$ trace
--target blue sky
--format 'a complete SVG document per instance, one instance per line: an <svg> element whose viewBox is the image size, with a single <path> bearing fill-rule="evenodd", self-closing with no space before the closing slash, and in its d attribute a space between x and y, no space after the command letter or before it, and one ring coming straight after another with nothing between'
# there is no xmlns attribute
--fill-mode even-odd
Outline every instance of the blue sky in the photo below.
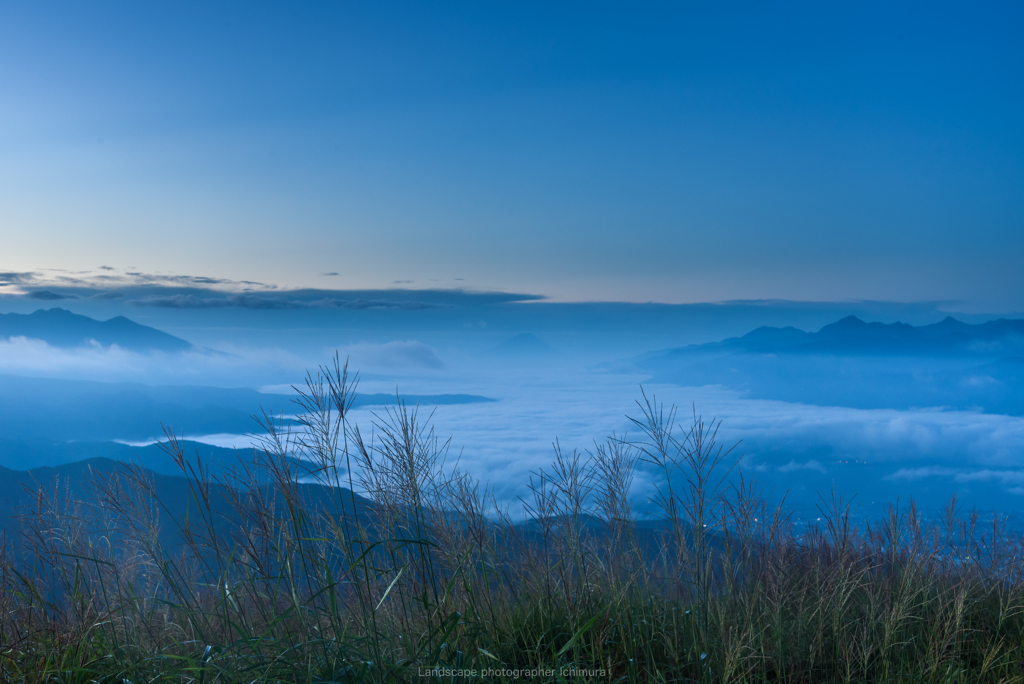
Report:
<svg viewBox="0 0 1024 684"><path fill-rule="evenodd" d="M816 3L360 3L0 3L0 271L94 270L101 266L325 288L456 287L538 293L558 299L687 302L761 298L809 300L957 300L962 310L1024 310L1024 48L1020 5Z"/></svg>

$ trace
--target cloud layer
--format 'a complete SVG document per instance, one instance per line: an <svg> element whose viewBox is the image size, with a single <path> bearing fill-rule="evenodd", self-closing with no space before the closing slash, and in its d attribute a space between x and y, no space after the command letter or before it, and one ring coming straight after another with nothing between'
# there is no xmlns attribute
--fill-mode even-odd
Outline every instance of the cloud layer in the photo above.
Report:
<svg viewBox="0 0 1024 684"><path fill-rule="evenodd" d="M868 410L749 399L736 392L715 386L691 388L662 385L645 387L650 397L683 407L679 421L685 424L692 406L705 417L722 420L719 441L728 446L739 443L735 452L745 471L780 491L790 490L790 502L813 509L817 491L827 489L832 483L867 500L913 496L935 501L956 491L973 494L980 506L1011 506L1024 492L1024 418L967 411L921 410ZM451 459L493 487L503 501L515 506L532 474L549 467L556 438L564 450L589 449L614 433L636 442L642 437L627 416L638 417L641 376L501 364L445 366L433 348L414 339L381 344L357 343L340 349L342 357L351 357L352 367L369 373L363 392L391 392L397 389L404 394L475 393L496 397L499 402L436 407L432 419L439 436L452 439ZM16 338L0 340L0 373L146 382L152 384L248 384L239 379L258 377L291 384L316 363L283 350L224 347L222 353L138 354L115 346L57 349L37 340ZM637 501L642 505L652 497L660 475L642 467L634 484ZM351 417L366 429L375 421L371 408L355 410ZM231 443L232 436L217 435L217 444Z"/></svg>
<svg viewBox="0 0 1024 684"><path fill-rule="evenodd" d="M272 297L250 294L240 294L217 297L200 297L190 294L176 294L164 296L154 295L130 300L126 303L136 306L183 309L228 308L238 308L262 310L301 309L407 309L411 310L433 308L440 305L426 302L395 302L378 300L326 298L309 301L279 297Z"/></svg>
<svg viewBox="0 0 1024 684"><path fill-rule="evenodd" d="M691 405L704 417L722 420L719 442L727 446L739 443L734 453L746 472L781 494L789 489L789 502L800 508L813 510L818 493L835 485L869 504L913 496L934 507L956 490L965 495L973 486L980 508L1006 506L1007 500L987 499L979 485L991 486L997 494L1015 497L1024 493L1024 418L959 411L864 410L746 399L735 392L715 387L691 388L647 387L659 400L684 406L680 421L687 422ZM432 417L439 436L452 438L453 454L460 454L460 465L493 486L507 503L525 495L529 475L549 466L556 437L564 450L589 449L613 433L640 442L641 436L626 416L638 417L639 377L570 376L496 379L480 383L499 403L437 407ZM638 503L645 503L653 494L660 475L643 467L634 486ZM370 410L357 410L352 417L365 426L374 422Z"/></svg>
<svg viewBox="0 0 1024 684"><path fill-rule="evenodd" d="M233 307L263 310L312 308L331 309L374 309L383 308L418 309L462 303L487 303L544 299L536 295L495 292L478 293L449 288L435 289L385 289L371 290L289 289L263 282L202 276L146 273L103 266L98 269L74 272L57 269L0 273L0 294L17 295L40 300L73 299L105 299L125 297L131 305L164 308L192 309ZM413 280L399 280L397 284L411 284Z"/></svg>
<svg viewBox="0 0 1024 684"><path fill-rule="evenodd" d="M266 380L296 382L307 369L314 368L335 351L327 350L315 359L305 358L287 350L271 347L249 347L223 343L218 350L197 349L176 353L139 353L114 345L103 346L96 343L75 348L54 347L41 340L22 337L0 338L0 374L9 374L109 381L136 381L153 384L265 384ZM444 364L432 347L414 340L381 343L359 343L337 348L342 358L351 358L353 367L373 372L432 371L444 368Z"/></svg>

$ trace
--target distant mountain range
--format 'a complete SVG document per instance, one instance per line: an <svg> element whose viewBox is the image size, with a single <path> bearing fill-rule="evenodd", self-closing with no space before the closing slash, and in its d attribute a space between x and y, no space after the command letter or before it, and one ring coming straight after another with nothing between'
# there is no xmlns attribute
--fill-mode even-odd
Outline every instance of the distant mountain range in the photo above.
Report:
<svg viewBox="0 0 1024 684"><path fill-rule="evenodd" d="M934 325L868 323L850 316L811 333L794 328L760 327L738 338L651 352L630 361L633 368L650 374L652 381L692 387L721 386L740 391L747 397L831 406L845 406L864 409L940 407L1024 416L1024 320L995 320L972 326L949 317Z"/></svg>
<svg viewBox="0 0 1024 684"><path fill-rule="evenodd" d="M144 352L158 351L171 353L192 350L194 345L184 340L154 328L139 324L121 315L105 321L100 321L59 308L53 308L48 310L38 310L31 314L0 314L0 338L23 337L42 340L54 347L69 348L87 346L94 343L106 347L113 345L133 351Z"/></svg>
<svg viewBox="0 0 1024 684"><path fill-rule="evenodd" d="M914 326L902 323L885 324L877 322L867 323L854 316L849 316L811 333L794 328L760 327L741 337L700 345L692 345L667 351L661 354L688 354L693 352L783 354L794 354L911 356L981 356L998 357L1024 352L1024 320L999 319L976 325L967 324L950 317L932 325Z"/></svg>
<svg viewBox="0 0 1024 684"><path fill-rule="evenodd" d="M521 333L501 343L489 352L492 356L530 358L554 355L554 350L531 333Z"/></svg>

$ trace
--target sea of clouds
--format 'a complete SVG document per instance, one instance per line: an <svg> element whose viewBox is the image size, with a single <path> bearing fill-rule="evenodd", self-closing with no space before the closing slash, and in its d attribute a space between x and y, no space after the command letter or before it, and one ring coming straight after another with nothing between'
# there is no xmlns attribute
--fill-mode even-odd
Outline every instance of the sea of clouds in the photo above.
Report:
<svg viewBox="0 0 1024 684"><path fill-rule="evenodd" d="M514 372L467 373L464 377L427 377L379 378L362 382L363 391L395 391L422 394L466 392L493 397L497 402L418 407L419 422L432 425L440 443L448 442L447 462L489 485L499 501L515 507L528 492L529 479L550 468L556 444L564 451L594 452L596 445L610 438L623 439L642 449L646 438L631 418L641 419L644 396L666 406L678 406L677 423L685 431L695 412L709 423L720 420L717 442L732 453L723 462L743 469L744 476L762 482L778 498L785 492L793 506L813 509L819 494L833 486L870 504L897 497L921 499L927 507L936 508L955 492L979 507L1011 508L1024 493L1024 418L975 412L931 409L903 410L868 410L745 398L740 392L717 386L693 387L643 384L644 376L587 371L530 374L521 370ZM632 490L639 508L647 510L664 475L641 462ZM366 407L353 410L349 419L366 434L380 431L378 425L388 420L387 409ZM192 435L194 439L221 446L252 446L255 442L253 435Z"/></svg>
<svg viewBox="0 0 1024 684"><path fill-rule="evenodd" d="M643 436L631 419L641 417L641 389L658 402L679 407L678 421L685 427L694 411L709 420L721 421L718 442L734 449L727 458L776 493L788 492L789 500L810 506L820 490L835 487L858 493L867 502L919 495L933 502L956 492L983 506L1015 509L1024 493L1024 418L965 410L923 409L868 409L757 399L723 386L690 387L651 383L650 376L622 370L629 364L596 364L594 356L559 351L541 360L491 356L468 344L470 333L442 330L432 338L355 327L337 335L337 344L326 344L335 333L324 329L277 329L275 345L248 337L258 329L253 321L238 329L194 328L205 333L198 349L178 354L138 353L113 346L88 345L74 349L54 348L42 341L23 338L0 339L0 374L146 383L257 387L284 393L336 353L363 373L361 391L420 395L455 393L488 396L496 402L420 407L420 419L430 421L442 442L450 439L448 461L488 484L501 501L514 504L528 494L529 479L550 465L556 440L564 451L588 451L613 435L642 447ZM633 488L640 506L651 499L664 476L641 463ZM246 446L253 443L250 435L185 435L217 446ZM366 433L385 418L384 409L360 408L350 418ZM646 337L638 331L637 348Z"/></svg>

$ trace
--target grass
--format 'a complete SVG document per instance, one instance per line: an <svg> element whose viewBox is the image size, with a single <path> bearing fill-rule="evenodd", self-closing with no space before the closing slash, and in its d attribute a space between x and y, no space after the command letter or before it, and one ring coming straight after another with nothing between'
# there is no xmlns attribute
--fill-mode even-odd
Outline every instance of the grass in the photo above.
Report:
<svg viewBox="0 0 1024 684"><path fill-rule="evenodd" d="M435 681L852 682L999 682L1024 680L1024 590L1021 540L1006 533L998 519L984 523L950 505L943 522L925 527L913 505L891 508L887 518L863 530L851 524L851 504L833 492L821 498L822 526L795 532L782 506L770 507L757 487L731 472L731 453L717 443L717 425L694 415L681 426L675 412L644 396L635 443L614 436L588 453L556 451L552 467L534 474L524 506L528 519L515 519L485 487L446 462L447 448L414 409L402 405L379 414L369 436L347 421L354 396L354 380L339 362L311 377L299 395L302 430L283 435L268 416L266 438L252 461L219 481L187 458L171 432L166 445L187 476L192 500L185 510L164 510L141 468L95 482L96 497L85 503L40 490L21 539L5 544L0 572L0 680L14 682L431 682ZM660 521L636 520L630 489L638 463L661 471ZM313 461L318 486L302 485L291 454ZM170 526L181 543L170 544L158 531Z"/></svg>

